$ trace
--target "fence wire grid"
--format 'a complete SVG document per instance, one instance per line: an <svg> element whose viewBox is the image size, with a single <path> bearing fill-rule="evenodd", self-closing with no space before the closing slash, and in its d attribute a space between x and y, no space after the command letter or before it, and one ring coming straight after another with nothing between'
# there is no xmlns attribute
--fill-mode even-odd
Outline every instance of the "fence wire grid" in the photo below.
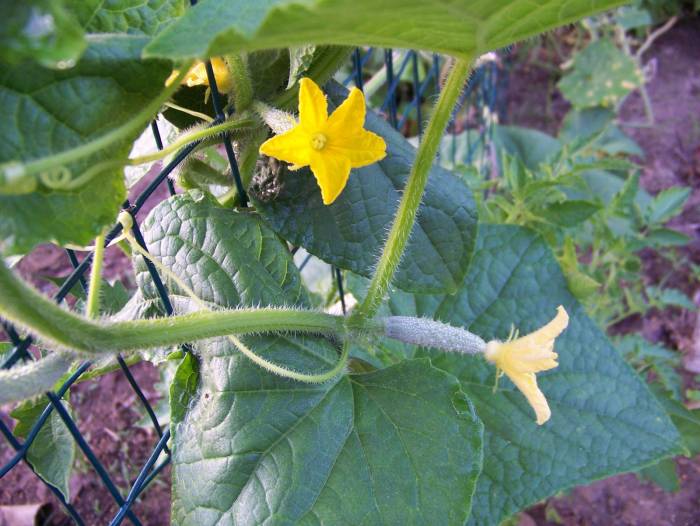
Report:
<svg viewBox="0 0 700 526"><path fill-rule="evenodd" d="M116 356L117 363L150 420L158 439L150 455L141 468L127 495L123 496L83 435L75 421L61 401L73 385L93 364L89 361L82 362L56 392L46 392L49 402L22 443L0 417L0 432L15 453L0 469L0 479L22 462L50 489L67 514L77 526L87 524L73 503L67 501L59 488L40 478L29 461L27 453L43 426L54 411L58 414L88 462L118 507L118 511L106 524L117 526L127 519L135 526L143 524L131 507L170 462L171 458L167 443L170 438L170 430L161 425L153 408L121 355ZM425 101L436 97L440 87L441 59L439 55L425 56L416 51L401 51L358 48L354 50L349 74L343 82L346 86L352 83L360 89L364 89L365 77L363 73L368 65L378 66L385 78L382 86L386 92L377 110L398 130L405 130L408 123L416 126L419 140L423 130ZM504 111L499 93L503 93L507 75L495 61L489 61L476 69L463 93L443 141L448 141L448 162L454 166L476 164L482 171L486 169L485 155L493 133L493 121L484 117L483 109L487 108L491 115L503 115ZM182 148L133 202L126 201L122 207L132 215L134 237L144 249L148 251L135 216L157 188L165 182L171 196L177 194L169 174L198 146L199 142L193 142ZM23 336L8 322L0 320L2 328L13 347L1 368L8 369L23 361L35 359L29 350L34 340L29 336ZM53 298L60 304L76 284L87 290L86 276L94 254L88 252L80 263L74 250L66 249L73 270ZM242 207L247 207L247 196L243 187L232 142L226 133L222 141ZM227 119L211 64L208 60L206 68L215 118L211 125L221 124ZM147 258L143 259L167 315L173 315L173 308L166 288L156 268ZM459 133L463 126L456 122L455 115L463 107L476 108L476 140L471 141L469 133ZM342 274L340 269L332 267L331 272L345 313ZM154 120L150 125L156 146L160 150L164 148L157 124ZM106 246L121 232L122 226L117 223L105 237ZM310 253L298 266L302 271L311 257ZM457 141L463 139L467 143L457 148ZM182 351L189 352L187 345L182 345ZM409 100L399 94L409 93ZM162 453L165 459L158 461Z"/></svg>

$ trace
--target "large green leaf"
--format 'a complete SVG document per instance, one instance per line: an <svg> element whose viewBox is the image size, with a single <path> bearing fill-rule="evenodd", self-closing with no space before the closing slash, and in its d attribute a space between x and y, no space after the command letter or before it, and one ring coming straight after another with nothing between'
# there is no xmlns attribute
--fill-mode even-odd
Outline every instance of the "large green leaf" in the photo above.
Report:
<svg viewBox="0 0 700 526"><path fill-rule="evenodd" d="M86 46L82 29L62 0L26 0L19 2L2 2L3 21L0 25L0 62L14 64L27 60L33 60L45 66L65 68L73 65L84 51Z"/></svg>
<svg viewBox="0 0 700 526"><path fill-rule="evenodd" d="M302 384L271 375L237 352L225 338L196 344L200 383L195 397L188 402L176 393L178 411L188 404L188 413L173 426L173 523L180 525L288 523L313 524L463 524L469 513L471 497L481 465L481 426L455 377L433 367L426 359L411 361L375 373L341 377L322 385ZM255 215L217 208L213 203L186 195L173 198L155 208L144 223L144 234L150 250L191 285L202 299L224 306L248 305L309 305L298 272L284 244ZM268 359L300 370L316 371L330 368L339 356L333 346L322 338L260 336L244 340L251 348Z"/></svg>
<svg viewBox="0 0 700 526"><path fill-rule="evenodd" d="M30 63L0 69L0 100L5 116L0 131L0 162L29 161L66 151L105 134L115 127L126 122L162 91L164 80L172 69L165 61L139 59L146 38L126 36L90 37L90 45L76 67L66 70L52 70ZM35 244L48 241L86 245L107 225L113 222L126 193L121 169L112 169L99 174L83 186L71 191L51 190L42 186L32 193L20 195L0 195L0 248L7 254L28 252ZM66 165L75 178L95 163L126 158L137 132L96 154Z"/></svg>
<svg viewBox="0 0 700 526"><path fill-rule="evenodd" d="M270 183L259 178L250 193L256 207L282 237L330 263L365 276L370 276L383 246L415 156L415 149L385 121L372 112L367 112L366 128L384 137L387 144L387 157L378 163L352 171L346 187L333 205L323 205L317 183L308 168L292 172L283 167L276 177L279 187L271 197L264 194ZM476 208L469 188L463 181L442 168L433 166L416 224L396 276L397 285L406 290L421 292L454 292L463 279L470 261L476 233ZM343 100L346 90L330 83L329 90L333 102L338 103Z"/></svg>
<svg viewBox="0 0 700 526"><path fill-rule="evenodd" d="M513 323L523 334L540 327L553 317L558 305L564 305L571 317L569 327L555 343L561 366L539 376L539 383L551 406L553 418L543 426L536 426L533 412L523 397L506 378L501 378L497 393L493 393L495 369L480 357L443 353L419 348L415 356L430 356L434 365L460 378L465 391L473 401L485 428L484 469L477 485L471 523L483 525L497 525L502 518L560 490L620 472L634 470L681 451L678 434L656 399L586 314L567 289L566 281L546 244L530 231L514 226L481 225L479 238L469 273L460 290L453 296L412 295L398 291L392 294L390 307L395 314L433 317L467 329L487 339L506 339Z"/></svg>
<svg viewBox="0 0 700 526"><path fill-rule="evenodd" d="M427 49L455 55L469 55L493 50L623 3L618 0L544 0L535 4L522 0L386 0L379 2L372 0L261 0L254 2L247 0L203 0L160 35L146 50L148 56L189 57L213 56L239 50L269 49L312 44L375 45L390 47Z"/></svg>
<svg viewBox="0 0 700 526"><path fill-rule="evenodd" d="M69 483L76 450L76 443L68 429L57 412L53 410L41 429L27 452L27 459L37 473L42 479L58 488L67 500L70 500ZM18 421L13 432L16 437L26 438L44 410L50 402L47 396L43 395L24 402L16 407L9 415ZM61 401L66 408L70 413L70 406L67 402Z"/></svg>
<svg viewBox="0 0 700 526"><path fill-rule="evenodd" d="M154 35L184 13L185 7L185 0L67 0L67 4L88 33L124 33Z"/></svg>
<svg viewBox="0 0 700 526"><path fill-rule="evenodd" d="M194 191L162 202L149 214L143 224L144 237L151 252L188 283L198 297L218 305L232 308L241 305L269 306L284 303L290 306L308 304L308 296L291 256L279 239L255 214L221 208L198 192ZM154 296L150 278L144 267L140 265L137 280L147 299ZM284 291L283 301L280 297L280 291Z"/></svg>
<svg viewBox="0 0 700 526"><path fill-rule="evenodd" d="M235 354L228 345L211 345L200 351L208 353L202 364L200 393L183 423L176 427L174 459L173 520L175 524L262 524L268 521L296 524L463 524L468 516L472 495L481 464L481 428L454 377L434 368L427 360L406 361L378 372L345 377L329 385L311 387L275 378ZM257 342L256 349L269 359L294 363L297 367L318 368L330 366L328 351L312 341L297 339L297 349L286 342L271 340ZM202 473L207 473L208 484L202 480Z"/></svg>

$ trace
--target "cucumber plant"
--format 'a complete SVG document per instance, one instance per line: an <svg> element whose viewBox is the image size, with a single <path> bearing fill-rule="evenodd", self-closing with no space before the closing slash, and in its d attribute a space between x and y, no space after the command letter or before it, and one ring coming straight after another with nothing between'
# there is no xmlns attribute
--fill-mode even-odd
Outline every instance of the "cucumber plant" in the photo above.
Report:
<svg viewBox="0 0 700 526"><path fill-rule="evenodd" d="M0 266L0 315L35 336L46 350L44 358L0 372L0 403L39 396L74 370L76 360L91 356L106 371L118 352L133 361L167 355L177 366L169 385L173 524L495 524L524 507L558 491L619 472L639 469L687 450L673 420L580 305L544 238L521 226L478 223L476 200L460 176L433 163L442 135L477 56L620 4L615 0L551 0L535 8L523 0L461 1L274 0L266 2L206 0L188 8L179 0L120 1L91 10L78 0L31 1L14 8L4 22L0 94L13 119L3 120L0 153L0 246L5 257L25 254L40 242L96 248L84 315L60 308L21 281L6 265ZM361 92L347 92L330 78L358 44L414 48L450 54L450 70L417 149L365 105ZM124 168L164 159L173 164L189 155L177 178L185 191L156 205L141 226L147 251L140 247L129 211L120 210L125 196ZM288 247L301 247L344 272L358 303L347 316L325 312L306 287ZM117 314L100 315L102 246L117 241L133 254L138 289ZM182 134L159 153L130 157L132 143L161 110ZM157 268L172 298L173 316L165 316L146 263ZM40 38L26 41L26 30L41 16L63 17ZM233 140L225 155L237 160L228 173L217 159L221 134ZM63 480L71 461L48 465L43 477ZM31 405L14 414L37 415ZM35 450L35 466L45 448Z"/></svg>

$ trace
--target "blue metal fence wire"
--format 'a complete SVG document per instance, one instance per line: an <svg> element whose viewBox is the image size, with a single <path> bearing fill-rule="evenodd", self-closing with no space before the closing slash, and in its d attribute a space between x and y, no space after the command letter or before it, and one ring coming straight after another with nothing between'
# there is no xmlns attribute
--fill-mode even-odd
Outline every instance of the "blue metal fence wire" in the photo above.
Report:
<svg viewBox="0 0 700 526"><path fill-rule="evenodd" d="M152 407L122 356L117 356L117 363L150 420L159 440L133 483L126 497L121 494L107 471L95 455L76 423L61 401L71 387L92 364L88 360L79 365L57 391L46 393L49 402L22 443L0 418L0 433L15 451L11 459L0 467L0 479L21 462L33 469L27 458L27 452L43 426L54 411L58 414L88 461L119 508L115 516L105 524L116 526L128 518L134 526L141 524L132 507L140 495L171 461L171 453L167 446L171 431L162 427ZM414 51L405 53L397 71L394 67L394 51L386 49L383 55L383 64L386 71L386 92L379 109L387 118L394 128L401 130L409 120L415 121L419 137L422 132L423 110L422 105L425 100L436 96L439 90L440 58L434 55L421 79L422 56ZM183 147L133 202L124 202L124 208L134 216L134 237L141 246L147 250L136 219L136 214L157 188L165 182L172 196L176 193L169 175L200 144L196 142ZM460 105L469 100L478 108L488 107L491 112L497 113L498 68L491 64L477 70L463 94ZM88 253L81 262L72 250L66 250L74 269L53 298L60 304L77 283L86 288L85 275L92 261L92 253ZM2 328L14 346L1 368L8 369L21 360L32 360L32 355L28 351L34 340L28 336L23 338L9 323L2 321ZM373 56L374 48L365 50L355 49L352 58L352 72L345 80L346 85L352 82L361 90L364 86L363 70ZM233 147L227 134L222 139L238 195L237 205L247 206L247 196L241 180ZM173 309L167 289L157 270L150 261L143 259L167 315L172 315ZM206 69L211 92L211 99L216 118L211 125L222 123L226 118L211 64L207 61ZM68 503L58 488L42 480L56 497L75 524L82 525L86 523L72 503ZM401 82L411 83L413 97L404 104L400 116L397 101L398 88ZM342 309L346 311L342 271L332 266L331 271L339 293ZM450 161L454 164L468 164L473 161L472 154L485 148L467 148L467 155L457 160L454 153ZM483 146L491 137L492 127L483 123L479 128L478 140ZM163 145L157 123L153 121L151 128L158 149L162 149ZM121 225L115 225L106 237L106 245L120 233ZM450 127L453 141L457 138L454 116ZM404 72L411 63L410 80L406 82ZM301 271L312 256L308 255L299 266ZM182 345L183 352L189 352L188 346Z"/></svg>

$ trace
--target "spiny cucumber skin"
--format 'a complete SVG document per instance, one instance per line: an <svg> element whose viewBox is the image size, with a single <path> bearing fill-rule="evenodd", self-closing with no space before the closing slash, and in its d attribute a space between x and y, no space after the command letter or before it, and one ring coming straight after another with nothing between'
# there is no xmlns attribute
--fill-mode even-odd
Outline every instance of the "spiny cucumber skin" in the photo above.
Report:
<svg viewBox="0 0 700 526"><path fill-rule="evenodd" d="M393 316L385 319L385 335L396 340L425 347L433 347L447 351L468 354L484 353L486 342L479 336L460 328L430 319L405 316Z"/></svg>

